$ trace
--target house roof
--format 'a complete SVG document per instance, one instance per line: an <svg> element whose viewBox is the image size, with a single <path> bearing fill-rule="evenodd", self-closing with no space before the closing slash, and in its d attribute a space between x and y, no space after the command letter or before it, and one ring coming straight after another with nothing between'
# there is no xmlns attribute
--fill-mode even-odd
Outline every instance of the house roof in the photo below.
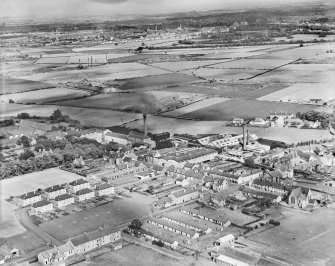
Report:
<svg viewBox="0 0 335 266"><path fill-rule="evenodd" d="M77 196L87 194L92 192L94 191L88 188L83 188L85 189L82 189L76 192L76 195L79 195Z"/></svg>
<svg viewBox="0 0 335 266"><path fill-rule="evenodd" d="M65 185L61 185L57 184L57 185L52 186L45 189L45 192L49 192L48 193L57 191L65 188Z"/></svg>
<svg viewBox="0 0 335 266"><path fill-rule="evenodd" d="M254 180L253 179L253 184L260 186L263 186L270 187L283 190L286 187L282 184L277 182L268 181L270 180L260 179L259 178Z"/></svg>
<svg viewBox="0 0 335 266"><path fill-rule="evenodd" d="M32 205L33 208L37 208L42 207L47 205L52 204L52 203L46 200L42 200L38 202L37 202Z"/></svg>
<svg viewBox="0 0 335 266"><path fill-rule="evenodd" d="M32 198L38 196L39 196L43 193L39 191L31 191L33 192L29 192L22 195L17 198L23 199L27 199Z"/></svg>
<svg viewBox="0 0 335 266"><path fill-rule="evenodd" d="M60 195L55 198L55 202L56 200L57 202L72 198L74 197L68 194L62 194L64 195Z"/></svg>
<svg viewBox="0 0 335 266"><path fill-rule="evenodd" d="M105 184L100 184L96 186L96 190L100 191L103 190L108 189L114 187L107 183L103 183Z"/></svg>
<svg viewBox="0 0 335 266"><path fill-rule="evenodd" d="M89 182L83 179L77 179L77 180L70 182L69 185L74 186L76 186L84 184L89 183Z"/></svg>
<svg viewBox="0 0 335 266"><path fill-rule="evenodd" d="M86 243L93 240L98 239L105 236L110 235L119 231L116 228L112 227L101 227L93 231L87 232L86 232L83 234L71 239L70 240L74 246L78 246Z"/></svg>
<svg viewBox="0 0 335 266"><path fill-rule="evenodd" d="M198 190L194 188L185 188L187 189L182 189L171 194L173 195L173 196L177 198L182 197L189 194L196 193L198 192Z"/></svg>

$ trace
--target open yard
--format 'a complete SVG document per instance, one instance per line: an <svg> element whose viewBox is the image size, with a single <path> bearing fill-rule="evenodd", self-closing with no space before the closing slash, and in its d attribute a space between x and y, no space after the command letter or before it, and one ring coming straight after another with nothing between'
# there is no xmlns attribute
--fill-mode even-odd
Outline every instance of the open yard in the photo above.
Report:
<svg viewBox="0 0 335 266"><path fill-rule="evenodd" d="M335 265L335 253L334 255L335 244L334 240L335 236L335 229L334 225L335 215L335 209L331 208L327 209L322 208L310 214L306 214L298 212L292 212L287 214L288 216L281 220L281 225L259 233L253 234L252 231L247 239L270 247L276 255L290 258L294 260L300 261L305 265Z"/></svg>
<svg viewBox="0 0 335 266"><path fill-rule="evenodd" d="M296 83L286 88L267 95L262 97L258 98L258 100L270 101L274 101L307 102L311 99L321 99L327 102L335 98L335 91L333 83Z"/></svg>
<svg viewBox="0 0 335 266"><path fill-rule="evenodd" d="M146 196L136 193L132 193L131 197L118 200L105 205L85 210L72 215L64 216L58 219L47 222L40 225L40 228L58 240L62 241L86 232L91 231L105 224L107 226L117 226L124 223L129 222L136 217L140 217L150 214L150 207L153 200Z"/></svg>
<svg viewBox="0 0 335 266"><path fill-rule="evenodd" d="M82 177L75 174L64 171L57 168L53 168L47 170L19 176L8 179L0 180L0 188L1 194L0 202L1 206L0 225L0 237L7 237L16 235L25 232L25 230L20 224L17 220L14 212L15 206L5 200L13 196L17 196L27 192L33 191L39 188L45 188L57 184L61 184L69 182Z"/></svg>
<svg viewBox="0 0 335 266"><path fill-rule="evenodd" d="M0 101L8 103L10 99L14 101L16 103L41 103L51 101L63 100L68 99L82 97L90 94L88 92L79 90L63 88L51 88L49 89L43 89L34 91L17 93L9 94L0 96Z"/></svg>
<svg viewBox="0 0 335 266"><path fill-rule="evenodd" d="M5 94L26 92L35 90L44 89L52 87L51 85L41 82L37 82L28 80L13 78L0 78L0 95Z"/></svg>
<svg viewBox="0 0 335 266"><path fill-rule="evenodd" d="M265 118L270 115L271 112L294 112L292 113L301 112L305 112L311 110L313 110L317 107L310 105L306 105L286 103L277 103L261 101L252 100L234 99L230 99L230 100L203 108L192 112L185 113L181 118L193 119L198 120L219 120L224 121L231 120L235 117L239 117L246 118L250 119L258 117Z"/></svg>

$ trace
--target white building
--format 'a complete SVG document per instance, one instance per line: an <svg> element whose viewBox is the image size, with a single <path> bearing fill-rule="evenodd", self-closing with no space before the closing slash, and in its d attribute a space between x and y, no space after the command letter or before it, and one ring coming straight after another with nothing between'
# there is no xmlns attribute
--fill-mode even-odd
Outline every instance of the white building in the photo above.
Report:
<svg viewBox="0 0 335 266"><path fill-rule="evenodd" d="M60 195L55 198L54 202L54 206L58 208L61 208L69 205L73 203L74 203L74 197L70 195L66 194L62 194L64 195Z"/></svg>
<svg viewBox="0 0 335 266"><path fill-rule="evenodd" d="M80 190L75 193L75 197L76 201L80 202L83 201L90 199L95 197L94 192L93 190L87 188L83 188L85 189Z"/></svg>
<svg viewBox="0 0 335 266"><path fill-rule="evenodd" d="M115 188L112 186L106 183L98 185L97 185L95 189L95 195L97 196L101 196L113 194L115 192Z"/></svg>
<svg viewBox="0 0 335 266"><path fill-rule="evenodd" d="M90 187L90 183L87 181L83 179L79 179L69 183L69 189L71 193L75 193L80 190L87 188L89 189Z"/></svg>
<svg viewBox="0 0 335 266"><path fill-rule="evenodd" d="M31 211L36 214L41 213L43 213L54 210L53 209L53 204L50 202L46 200L41 200L41 201L34 203L31 208Z"/></svg>

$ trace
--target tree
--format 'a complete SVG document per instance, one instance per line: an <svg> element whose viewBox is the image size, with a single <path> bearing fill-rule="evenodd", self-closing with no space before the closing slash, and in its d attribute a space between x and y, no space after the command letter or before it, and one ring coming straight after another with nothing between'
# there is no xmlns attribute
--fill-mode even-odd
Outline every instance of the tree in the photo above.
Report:
<svg viewBox="0 0 335 266"><path fill-rule="evenodd" d="M31 116L27 113L21 113L17 115L17 119L29 119L30 117Z"/></svg>
<svg viewBox="0 0 335 266"><path fill-rule="evenodd" d="M133 230L137 230L141 229L141 227L143 223L138 219L136 219L132 220L132 221L128 227L128 228Z"/></svg>
<svg viewBox="0 0 335 266"><path fill-rule="evenodd" d="M26 160L32 157L36 157L35 156L34 152L28 149L27 150L20 154L19 159L20 160Z"/></svg>
<svg viewBox="0 0 335 266"><path fill-rule="evenodd" d="M51 120L55 120L57 121L61 120L62 116L63 116L60 110L58 109L54 111L50 118Z"/></svg>
<svg viewBox="0 0 335 266"><path fill-rule="evenodd" d="M20 138L21 144L22 142L23 147L30 147L30 143L28 137L24 135Z"/></svg>

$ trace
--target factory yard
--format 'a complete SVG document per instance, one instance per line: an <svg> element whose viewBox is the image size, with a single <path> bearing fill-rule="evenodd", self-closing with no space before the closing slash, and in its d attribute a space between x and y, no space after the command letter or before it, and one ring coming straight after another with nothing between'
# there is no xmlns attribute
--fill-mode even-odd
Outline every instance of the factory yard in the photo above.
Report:
<svg viewBox="0 0 335 266"><path fill-rule="evenodd" d="M331 208L322 208L310 214L293 211L287 211L285 214L286 217L280 221L282 225L259 233L255 233L251 232L247 239L263 245L272 250L273 254L289 258L295 261L299 261L303 265L335 265L335 256L333 251L335 247L334 239L335 235L333 220L335 213L335 209Z"/></svg>

